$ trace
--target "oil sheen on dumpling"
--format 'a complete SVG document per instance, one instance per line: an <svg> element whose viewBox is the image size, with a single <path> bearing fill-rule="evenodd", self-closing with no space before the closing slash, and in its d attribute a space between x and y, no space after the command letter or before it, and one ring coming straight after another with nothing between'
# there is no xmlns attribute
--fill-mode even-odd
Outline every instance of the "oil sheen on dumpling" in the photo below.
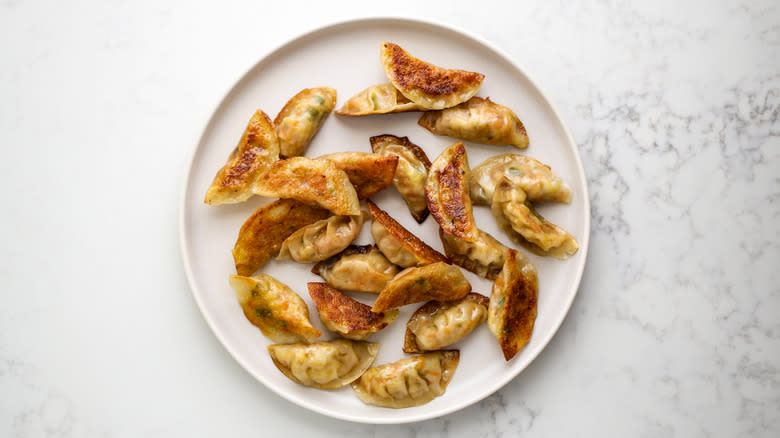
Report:
<svg viewBox="0 0 780 438"><path fill-rule="evenodd" d="M391 84L382 84L369 87L352 97L344 104L340 110L335 111L336 114L350 116L362 116L376 114L381 114L425 110L425 108L411 101L404 96Z"/></svg>
<svg viewBox="0 0 780 438"><path fill-rule="evenodd" d="M432 300L443 301L450 301L459 299L467 295L471 290L471 285L458 267L442 262L438 262L419 267L411 267L402 271L382 290L372 306L372 311L379 312L409 304Z"/></svg>
<svg viewBox="0 0 780 438"><path fill-rule="evenodd" d="M500 227L504 229L511 237L531 251L539 255L550 256L561 259L565 259L574 254L579 248L577 241L569 233L542 217L527 200L524 191L514 187L503 179L496 187L491 207L491 211Z"/></svg>
<svg viewBox="0 0 780 438"><path fill-rule="evenodd" d="M342 152L324 155L318 158L332 161L337 167L345 172L355 188L358 199L365 199L381 191L392 183L398 162L398 158L393 156L384 156L372 153L358 152Z"/></svg>
<svg viewBox="0 0 780 438"><path fill-rule="evenodd" d="M381 63L391 84L410 100L428 109L442 109L452 107L468 100L478 91L484 79L484 75L479 73L452 69L444 69L423 61L412 56L399 46L388 42L383 42L380 52Z"/></svg>
<svg viewBox="0 0 780 438"><path fill-rule="evenodd" d="M459 362L459 350L444 350L415 356L399 360L399 361L370 368L358 379L350 383L358 398L368 405L391 408L404 408L424 405L439 396L443 395L454 374Z"/></svg>
<svg viewBox="0 0 780 438"><path fill-rule="evenodd" d="M494 280L503 267L507 248L486 232L479 230L479 239L474 242L469 242L446 233L440 229L439 234L447 257L454 263L480 276L490 280Z"/></svg>
<svg viewBox="0 0 780 438"><path fill-rule="evenodd" d="M250 322L261 330L263 334L278 343L307 342L314 342L322 333L312 326L309 319L309 312L305 302L300 296L287 286L267 274L260 274L250 277L231 275L230 284L234 290L245 315Z"/></svg>
<svg viewBox="0 0 780 438"><path fill-rule="evenodd" d="M494 283L488 307L488 328L496 337L507 361L513 358L530 339L537 314L538 286L537 271L526 256L514 250L510 250L507 255L505 264L500 274Z"/></svg>
<svg viewBox="0 0 780 438"><path fill-rule="evenodd" d="M335 389L351 383L367 370L373 362L379 350L379 344L371 342L363 342L344 339L338 339L330 341L323 341L310 344L284 344L268 345L268 351L273 361L279 370L294 382L307 386L322 389Z"/></svg>
<svg viewBox="0 0 780 438"><path fill-rule="evenodd" d="M350 246L340 254L318 263L312 268L312 272L320 276L332 287L339 290L366 292L378 294L385 286L399 271L398 267L390 262L375 245L366 245L362 246Z"/></svg>
<svg viewBox="0 0 780 438"><path fill-rule="evenodd" d="M429 213L424 189L425 183L431 163L425 152L406 137L400 137L387 134L371 137L370 141L373 152L387 156L398 156L398 162L392 183L404 199L412 215L418 223L422 223L427 217Z"/></svg>
<svg viewBox="0 0 780 438"><path fill-rule="evenodd" d="M364 221L370 216L367 212L361 211L359 215L349 216L333 216L303 227L295 232L282 242L281 248L277 259L282 260L291 259L301 263L316 262L324 260L344 250L359 234Z"/></svg>
<svg viewBox="0 0 780 438"><path fill-rule="evenodd" d="M514 187L520 188L526 193L528 202L543 202L547 201L567 203L571 201L571 190L560 178L554 175L550 167L530 157L518 154L507 153L494 156L489 158L472 169L470 185L470 192L472 200L475 204L490 205L497 185L500 181L505 179Z"/></svg>
<svg viewBox="0 0 780 438"><path fill-rule="evenodd" d="M406 353L420 353L426 351L440 350L457 342L464 338L487 319L489 299L481 294L471 292L460 300L447 302L431 301L425 304L416 310L408 321L403 350Z"/></svg>
<svg viewBox="0 0 780 438"><path fill-rule="evenodd" d="M266 169L278 160L280 148L276 131L269 117L262 110L257 110L249 122L238 144L229 157L226 164L219 170L207 192L204 202L212 205L243 202L253 195L253 186L258 179Z"/></svg>
<svg viewBox="0 0 780 438"><path fill-rule="evenodd" d="M465 148L461 142L457 142L444 150L433 162L426 181L425 190L428 206L431 214L444 232L474 243L480 237L474 220L469 190L470 170Z"/></svg>
<svg viewBox="0 0 780 438"><path fill-rule="evenodd" d="M289 100L279 113L274 121L279 139L281 156L286 157L301 156L313 137L319 129L324 120L333 109L336 103L337 93L335 89L327 87L320 87L302 90Z"/></svg>
<svg viewBox="0 0 780 438"><path fill-rule="evenodd" d="M371 232L380 251L393 263L402 267L419 266L440 261L449 262L446 257L426 244L405 228L372 202L367 200L367 205L374 220L371 227Z"/></svg>
<svg viewBox="0 0 780 438"><path fill-rule="evenodd" d="M456 106L439 111L425 112L418 121L419 125L438 135L444 135L483 144L498 145L510 145L520 148L526 148L529 144L529 139L523 124L511 109L479 97L473 97L467 101Z"/></svg>
<svg viewBox="0 0 780 438"><path fill-rule="evenodd" d="M320 207L307 204L291 199L280 199L258 208L245 222L241 228L233 250L233 254L236 270L239 275L246 276L251 275L271 257L278 253L284 240L300 228L326 218L330 215L328 211Z"/></svg>
<svg viewBox="0 0 780 438"><path fill-rule="evenodd" d="M346 173L329 160L321 160L302 157L292 157L275 163L261 176L253 188L255 194L275 198L287 198L296 199L303 202L316 204L338 215L360 215L360 207L356 192Z"/></svg>
<svg viewBox="0 0 780 438"><path fill-rule="evenodd" d="M309 293L316 306L320 319L326 328L346 338L354 340L365 340L372 334L383 329L395 320L399 314L398 309L392 309L385 312L372 312L370 307L332 288L325 283L309 282L308 287Z"/></svg>

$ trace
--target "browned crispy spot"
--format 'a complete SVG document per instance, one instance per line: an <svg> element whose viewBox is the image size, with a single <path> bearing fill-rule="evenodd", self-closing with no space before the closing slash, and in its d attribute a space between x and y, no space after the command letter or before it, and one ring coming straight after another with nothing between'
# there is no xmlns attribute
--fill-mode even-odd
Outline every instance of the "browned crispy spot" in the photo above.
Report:
<svg viewBox="0 0 780 438"><path fill-rule="evenodd" d="M218 171L207 192L204 202L208 204L218 204L243 201L251 197L250 186L259 176L266 169L279 158L279 144L275 129L269 117L261 110L257 110L248 123L237 146L231 153L225 165Z"/></svg>
<svg viewBox="0 0 780 438"><path fill-rule="evenodd" d="M444 301L450 301L460 299L471 291L470 284L458 267L442 262L438 262L420 267L412 267L400 272L396 277L387 284L373 304L372 311L379 312L409 304L431 300Z"/></svg>
<svg viewBox="0 0 780 438"><path fill-rule="evenodd" d="M416 335L409 329L409 325L416 319L424 315L432 315L444 308L450 306L450 303L437 301L433 300L426 303L416 310L412 315L407 323L407 328L405 333L403 349L404 353L423 353L417 344ZM463 299L458 301L471 301L483 306L487 309L489 302L489 298L479 293L469 292Z"/></svg>
<svg viewBox="0 0 780 438"><path fill-rule="evenodd" d="M391 43L383 43L384 50L389 50L392 63L393 78L401 88L416 87L426 94L434 96L449 95L456 92L464 86L471 86L476 82L481 82L485 76L479 73L460 70L446 70L432 65L411 56L398 45Z"/></svg>
<svg viewBox="0 0 780 438"><path fill-rule="evenodd" d="M290 199L282 199L270 203L258 209L245 221L240 230L233 251L233 255L237 273L243 276L250 276L271 257L278 253L283 241L298 229L329 216L328 210Z"/></svg>
<svg viewBox="0 0 780 438"><path fill-rule="evenodd" d="M440 262L438 261L449 263L449 259L445 256L434 249L418 238L370 200L366 200L369 211L375 220L381 224L390 234L408 250L414 254L419 260L427 263Z"/></svg>
<svg viewBox="0 0 780 438"><path fill-rule="evenodd" d="M345 152L330 154L320 157L330 160L340 169L344 171L355 188L358 199L365 199L377 193L391 184L397 166L398 160L398 156L381 156L377 154L373 154L356 152Z"/></svg>
<svg viewBox="0 0 780 438"><path fill-rule="evenodd" d="M368 330L375 332L389 325L383 312L372 312L371 307L355 300L331 287L327 283L311 282L307 284L310 295L314 302L320 317L331 322L348 331L363 331Z"/></svg>
<svg viewBox="0 0 780 438"><path fill-rule="evenodd" d="M462 143L458 142L446 149L434 162L428 176L425 191L429 209L431 214L443 230L448 233L468 241L472 242L478 239L478 231L473 217L471 200L469 190L469 179L470 173L465 148Z"/></svg>
<svg viewBox="0 0 780 438"><path fill-rule="evenodd" d="M531 337L537 314L538 288L538 281L535 268L525 270L518 261L519 253L514 250L510 250L501 274L494 284L491 300L499 300L501 309L498 314L499 320L494 332L502 349L505 359L509 360L515 356L523 346L527 344Z"/></svg>

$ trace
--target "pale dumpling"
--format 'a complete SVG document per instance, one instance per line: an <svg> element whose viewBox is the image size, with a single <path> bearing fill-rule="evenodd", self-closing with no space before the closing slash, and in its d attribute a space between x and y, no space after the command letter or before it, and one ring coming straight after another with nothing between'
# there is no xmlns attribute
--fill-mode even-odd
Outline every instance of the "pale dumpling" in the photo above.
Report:
<svg viewBox="0 0 780 438"><path fill-rule="evenodd" d="M382 84L369 87L352 97L338 110L334 112L339 115L352 116L363 116L375 114L382 114L426 110L423 106L417 104L411 101L404 96L391 84Z"/></svg>
<svg viewBox="0 0 780 438"><path fill-rule="evenodd" d="M478 240L474 242L469 242L446 233L440 229L439 234L447 257L454 263L480 276L490 280L494 280L502 268L505 260L505 254L508 249L489 234L479 229L479 236Z"/></svg>
<svg viewBox="0 0 780 438"><path fill-rule="evenodd" d="M379 344L371 342L354 341L345 339L338 339L330 341L323 341L310 344L277 344L268 346L269 353L274 363L280 371L293 381L306 386L322 389L335 389L351 383L367 370L373 362L379 350Z"/></svg>
<svg viewBox="0 0 780 438"><path fill-rule="evenodd" d="M333 216L303 227L295 232L282 242L281 248L277 260L291 259L301 263L316 262L324 260L344 250L359 234L364 221L370 216L367 212L361 211L359 215L349 216Z"/></svg>
<svg viewBox="0 0 780 438"><path fill-rule="evenodd" d="M498 185L494 194L491 210L498 223L510 236L533 252L539 255L551 256L561 259L565 259L574 254L579 248L577 241L567 231L548 221L537 212L527 200L524 190L512 186L506 180L502 180Z"/></svg>
<svg viewBox="0 0 780 438"><path fill-rule="evenodd" d="M467 101L456 106L439 111L430 111L422 115L418 122L419 125L438 135L444 135L483 144L498 145L512 145L518 148L526 148L529 144L529 138L523 124L511 109L479 97L473 97Z"/></svg>
<svg viewBox="0 0 780 438"><path fill-rule="evenodd" d="M340 254L318 263L312 268L312 272L322 277L331 287L340 290L365 292L378 294L393 277L399 272L399 268L388 260L375 245L366 245L362 246L350 246Z"/></svg>
<svg viewBox="0 0 780 438"><path fill-rule="evenodd" d="M230 285L234 290L245 315L250 322L261 330L263 334L278 343L304 342L314 342L322 333L312 326L309 319L309 312L305 302L301 297L286 285L266 274L259 274L252 277L232 275L230 279Z"/></svg>
<svg viewBox="0 0 780 438"><path fill-rule="evenodd" d="M403 351L407 353L420 353L426 351L440 350L453 344L464 338L487 319L489 299L481 294L471 292L462 299L448 302L430 301L416 310L407 323Z"/></svg>
<svg viewBox="0 0 780 438"><path fill-rule="evenodd" d="M404 408L424 405L443 394L453 377L459 362L459 350L445 350L423 354L403 359L396 362L370 368L358 379L351 383L354 392L365 404L390 408Z"/></svg>
<svg viewBox="0 0 780 438"><path fill-rule="evenodd" d="M279 139L280 149L280 155L286 158L303 155L306 148L322 124L324 120L333 109L336 103L337 93L335 89L327 87L305 88L289 100L279 113L274 121Z"/></svg>
<svg viewBox="0 0 780 438"><path fill-rule="evenodd" d="M547 201L569 203L572 195L571 190L563 181L552 172L551 168L535 159L524 155L507 153L494 156L489 158L472 169L470 184L470 192L472 201L476 204L490 205L497 185L500 181L505 180L513 187L523 189L529 202L543 202Z"/></svg>
<svg viewBox="0 0 780 438"><path fill-rule="evenodd" d="M427 217L429 212L425 195L425 183L431 163L425 152L406 137L398 137L388 134L371 137L370 141L373 152L386 156L395 156L399 158L392 182L394 186L404 199L412 215L418 223L422 223Z"/></svg>

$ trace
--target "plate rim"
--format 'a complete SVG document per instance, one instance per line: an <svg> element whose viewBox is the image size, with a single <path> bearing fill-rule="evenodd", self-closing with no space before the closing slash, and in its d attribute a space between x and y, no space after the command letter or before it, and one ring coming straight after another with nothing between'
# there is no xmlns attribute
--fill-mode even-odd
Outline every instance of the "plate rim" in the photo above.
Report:
<svg viewBox="0 0 780 438"><path fill-rule="evenodd" d="M588 258L590 236L592 232L590 194L588 182L579 148L566 122L558 108L536 79L518 62L502 49L478 35L457 26L428 18L413 18L381 15L360 17L334 21L296 34L261 55L232 82L212 106L206 121L201 126L196 142L189 150L179 196L178 234L181 259L190 290L201 314L212 332L229 355L251 376L272 392L295 405L331 418L363 424L408 424L438 418L461 410L487 398L508 384L524 371L545 349L558 332L579 292ZM219 109L251 71L266 59L292 45L317 33L329 31L344 26L373 23L384 24L398 22L416 26L430 26L458 34L486 47L508 63L527 79L549 106L555 117L560 123L576 162L577 175L583 183L585 215L583 219L585 232L580 241L580 250L585 254L576 271L575 286L570 299L566 300L564 309L554 321L552 330L531 354L527 364L509 377L499 381L477 397L464 402L458 402L453 405L435 412L401 418L373 419L357 417L326 410L298 399L278 390L267 382L265 377L256 373L230 348L223 335L216 327L206 310L195 282L189 255L189 246L185 235L186 221L186 201L195 155L200 150L205 136Z"/></svg>

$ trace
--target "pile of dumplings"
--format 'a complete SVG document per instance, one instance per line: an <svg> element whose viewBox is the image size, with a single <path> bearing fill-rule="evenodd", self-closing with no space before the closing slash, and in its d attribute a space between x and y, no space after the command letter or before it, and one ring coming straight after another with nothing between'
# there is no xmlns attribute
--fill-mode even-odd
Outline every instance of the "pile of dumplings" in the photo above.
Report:
<svg viewBox="0 0 780 438"><path fill-rule="evenodd" d="M538 282L536 268L522 252L510 248L475 225L472 204L489 206L500 227L515 241L534 253L564 259L578 251L578 243L568 232L544 219L532 206L538 202L571 202L571 190L547 165L524 155L508 153L492 157L471 170L462 141L445 148L432 163L422 149L407 138L387 134L370 137L371 152L339 152L315 158L303 157L306 148L336 104L336 90L324 87L303 90L290 99L273 121L260 109L254 114L238 144L206 192L205 203L212 205L242 202L255 195L278 199L258 208L242 225L233 252L237 274L229 278L245 317L275 343L267 348L273 362L290 380L312 388L335 389L349 384L365 404L393 408L420 406L445 393L459 363L460 352L449 348L485 321L508 362L530 341L537 312ZM479 143L526 148L530 142L523 124L511 109L476 96L485 76L479 73L441 68L413 57L400 46L386 42L381 44L381 61L390 83L371 86L348 100L335 114L348 117L422 110L418 124L433 133ZM315 263L311 271L324 281L308 283L308 291L323 325L339 337L330 341L316 341L323 334L310 323L308 306L299 294L267 273L256 273L272 257L304 264ZM429 246L369 199L392 184L404 199L413 218L421 224L430 214L438 224L444 255ZM396 321L399 307L423 302L407 322L402 351L413 355L390 364L372 366L380 345L366 339ZM489 297L473 292L461 268L495 282ZM358 246L352 244L369 218L374 244ZM341 292L354 291L377 295L371 307Z"/></svg>

